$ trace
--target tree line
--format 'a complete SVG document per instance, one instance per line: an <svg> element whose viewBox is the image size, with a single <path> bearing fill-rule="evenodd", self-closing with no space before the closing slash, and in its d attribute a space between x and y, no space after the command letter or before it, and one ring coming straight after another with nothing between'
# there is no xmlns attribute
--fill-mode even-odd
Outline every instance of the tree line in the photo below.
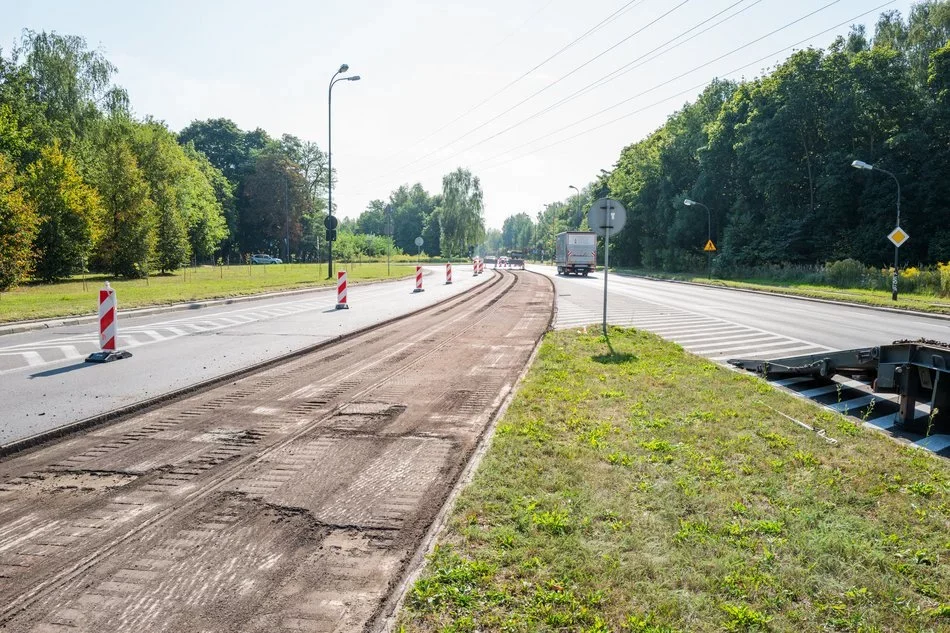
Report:
<svg viewBox="0 0 950 633"><path fill-rule="evenodd" d="M316 261L326 249L328 157L315 143L287 134L275 139L262 129L243 130L226 117L194 121L177 134L155 117L135 118L126 92L112 81L117 69L100 51L90 50L82 37L26 30L11 52L0 51L0 292L27 280L53 282L87 269L132 278L170 272L189 263L241 261L250 252L281 254L288 261ZM386 205L375 200L359 220L345 223L339 236L344 259L361 254L372 256L393 249L415 252L414 238L424 236L427 254L461 254L484 237L481 183L470 172L460 169L445 176L441 194L431 196L418 185L397 188ZM380 212L392 223L391 233L378 221Z"/></svg>
<svg viewBox="0 0 950 633"><path fill-rule="evenodd" d="M887 174L851 168L857 159L894 173L901 185L901 225L911 237L900 249L902 262L928 264L950 259L950 109L950 1L928 1L915 4L906 20L896 10L880 14L872 37L860 25L822 49L799 50L766 75L745 82L714 80L694 102L686 104L649 136L624 148L612 171L601 173L581 194L583 214L598 197L608 195L621 201L628 210L627 225L611 248L611 261L620 265L673 271L702 269L706 264L703 250L709 230L718 249L713 265L722 276L760 265L818 264L848 259L886 268L893 259L893 247L885 237L896 225L897 187ZM534 220L524 213L508 217L503 235L508 244L530 242L550 252L554 232L581 226L578 217L564 211L577 206L577 196L547 206ZM687 198L703 203L710 209L683 205Z"/></svg>

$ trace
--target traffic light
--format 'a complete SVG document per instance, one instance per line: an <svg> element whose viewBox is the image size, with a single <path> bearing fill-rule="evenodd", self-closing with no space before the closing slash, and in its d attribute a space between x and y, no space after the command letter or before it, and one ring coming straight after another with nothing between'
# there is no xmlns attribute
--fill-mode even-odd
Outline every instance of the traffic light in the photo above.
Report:
<svg viewBox="0 0 950 633"><path fill-rule="evenodd" d="M336 241L337 237L337 230L335 229L328 229L326 232L326 239L328 242L331 241Z"/></svg>

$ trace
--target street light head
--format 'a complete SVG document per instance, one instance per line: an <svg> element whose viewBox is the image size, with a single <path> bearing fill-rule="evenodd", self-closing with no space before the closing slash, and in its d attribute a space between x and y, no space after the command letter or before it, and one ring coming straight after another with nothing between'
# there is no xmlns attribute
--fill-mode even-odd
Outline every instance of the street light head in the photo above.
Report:
<svg viewBox="0 0 950 633"><path fill-rule="evenodd" d="M360 80L360 76L356 75L357 76L346 77L345 79L349 81L356 81Z"/></svg>
<svg viewBox="0 0 950 633"><path fill-rule="evenodd" d="M683 203L684 203L685 206L692 206L696 204L696 202L690 199L684 199Z"/></svg>
<svg viewBox="0 0 950 633"><path fill-rule="evenodd" d="M853 167L859 169L868 170L872 170L873 166L862 161L858 160L854 160L851 165Z"/></svg>
<svg viewBox="0 0 950 633"><path fill-rule="evenodd" d="M573 185L569 185L569 188L573 189L579 193L579 191L577 187Z"/></svg>
<svg viewBox="0 0 950 633"><path fill-rule="evenodd" d="M339 69L338 72L339 73L343 73L347 71L348 71L349 67L347 64L342 64Z"/></svg>

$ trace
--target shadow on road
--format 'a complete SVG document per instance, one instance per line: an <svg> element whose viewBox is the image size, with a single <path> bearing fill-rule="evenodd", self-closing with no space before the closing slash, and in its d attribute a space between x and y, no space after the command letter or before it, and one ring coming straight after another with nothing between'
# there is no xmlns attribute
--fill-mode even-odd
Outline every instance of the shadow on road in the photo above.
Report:
<svg viewBox="0 0 950 633"><path fill-rule="evenodd" d="M36 378L49 377L74 371L93 366L93 364L84 361L69 366L52 369L30 375L29 378Z"/></svg>

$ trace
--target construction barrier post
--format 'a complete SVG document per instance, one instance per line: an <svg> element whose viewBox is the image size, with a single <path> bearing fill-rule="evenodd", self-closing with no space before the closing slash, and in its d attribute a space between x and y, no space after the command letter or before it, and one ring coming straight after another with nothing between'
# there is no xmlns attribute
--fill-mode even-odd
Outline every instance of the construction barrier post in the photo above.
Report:
<svg viewBox="0 0 950 633"><path fill-rule="evenodd" d="M347 275L346 271L339 270L337 273L338 278L337 289L337 298L336 309L349 309L349 306L347 302L347 281L346 279Z"/></svg>
<svg viewBox="0 0 950 633"><path fill-rule="evenodd" d="M416 281L415 286L414 293L424 292L422 278L422 267L417 265L416 268Z"/></svg>
<svg viewBox="0 0 950 633"><path fill-rule="evenodd" d="M116 296L114 290L107 281L105 287L99 291L98 321L99 327L100 352L93 353L86 358L86 362L104 363L131 357L131 353L123 350L117 350L117 317Z"/></svg>
<svg viewBox="0 0 950 633"><path fill-rule="evenodd" d="M445 285L452 285L452 268L451 263L446 263L446 278Z"/></svg>

